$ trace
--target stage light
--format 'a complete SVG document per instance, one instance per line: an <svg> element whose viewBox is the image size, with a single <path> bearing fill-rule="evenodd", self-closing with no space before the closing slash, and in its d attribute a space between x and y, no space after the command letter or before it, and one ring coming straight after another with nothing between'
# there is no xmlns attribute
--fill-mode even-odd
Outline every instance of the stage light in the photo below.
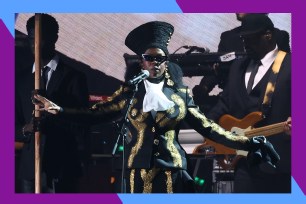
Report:
<svg viewBox="0 0 306 204"><path fill-rule="evenodd" d="M124 148L123 147L121 144L119 147L118 145L118 151L121 152L122 152Z"/></svg>
<svg viewBox="0 0 306 204"><path fill-rule="evenodd" d="M200 186L203 186L205 182L205 179L200 178L196 176L194 179L195 183Z"/></svg>

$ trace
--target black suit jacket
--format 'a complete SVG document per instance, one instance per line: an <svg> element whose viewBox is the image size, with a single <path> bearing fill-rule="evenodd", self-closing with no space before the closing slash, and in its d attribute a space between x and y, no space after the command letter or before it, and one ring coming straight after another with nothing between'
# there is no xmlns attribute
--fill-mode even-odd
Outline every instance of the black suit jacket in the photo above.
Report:
<svg viewBox="0 0 306 204"><path fill-rule="evenodd" d="M262 104L265 91L271 69L266 74L263 78L254 88L248 96L245 85L245 75L246 69L249 63L250 59L246 58L244 59L238 60L233 63L229 74L228 83L219 101L209 113L207 114L208 118L218 121L221 116L225 114L229 114L237 118L242 118L248 114L255 111L262 111ZM278 76L274 93L272 98L272 102L269 114L267 116L258 126L263 126L280 122L286 121L289 116L291 116L291 55L287 54L281 66ZM290 137L284 134L279 134L268 138L268 139L274 146L276 150L280 155L281 159L278 165L279 171L290 172L290 168L291 142Z"/></svg>
<svg viewBox="0 0 306 204"><path fill-rule="evenodd" d="M41 154L42 158L42 169L46 172L48 177L54 178L60 178L63 176L68 176L73 177L80 176L81 172L80 160L78 153L76 138L76 135L85 130L84 128L70 122L56 118L50 115L44 115L42 122L42 150ZM45 96L59 105L73 108L86 107L88 106L88 94L86 78L84 74L66 65L60 60L55 72L52 75ZM34 74L28 68L28 72L16 77L16 117L15 122L16 140L23 141L22 131L22 127L31 121L32 117L32 112L34 107L31 101L31 93L34 88ZM34 179L34 136L28 142L27 140L21 152L20 165L20 170L19 177L25 179Z"/></svg>

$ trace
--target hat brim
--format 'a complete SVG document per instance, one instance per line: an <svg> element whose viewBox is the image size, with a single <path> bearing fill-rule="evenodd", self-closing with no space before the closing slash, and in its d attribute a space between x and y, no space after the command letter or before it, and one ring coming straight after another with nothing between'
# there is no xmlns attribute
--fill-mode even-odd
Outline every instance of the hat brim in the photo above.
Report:
<svg viewBox="0 0 306 204"><path fill-rule="evenodd" d="M246 36L251 35L258 34L264 31L263 29L259 29L255 30L251 30L241 31L240 34L242 36Z"/></svg>

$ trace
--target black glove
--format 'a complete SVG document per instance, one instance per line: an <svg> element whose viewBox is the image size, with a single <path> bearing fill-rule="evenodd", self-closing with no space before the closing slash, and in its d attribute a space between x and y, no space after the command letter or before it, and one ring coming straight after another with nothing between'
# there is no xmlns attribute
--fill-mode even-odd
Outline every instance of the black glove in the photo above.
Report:
<svg viewBox="0 0 306 204"><path fill-rule="evenodd" d="M257 136L252 138L251 138L249 142L250 146L249 147L249 154L248 152L247 158L248 164L250 168L255 168L259 167L260 170L267 173L275 173L276 163L280 160L280 156L278 154L275 150L272 144L269 141L268 142L264 136Z"/></svg>

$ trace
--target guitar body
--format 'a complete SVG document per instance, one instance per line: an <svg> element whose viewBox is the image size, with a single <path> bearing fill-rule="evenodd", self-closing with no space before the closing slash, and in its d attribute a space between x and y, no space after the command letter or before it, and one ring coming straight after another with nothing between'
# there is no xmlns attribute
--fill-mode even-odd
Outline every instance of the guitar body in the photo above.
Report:
<svg viewBox="0 0 306 204"><path fill-rule="evenodd" d="M225 130L232 131L232 128L235 127L242 129L247 129L254 126L257 123L262 120L262 113L260 112L252 112L246 116L242 119L241 120L229 115L225 115L221 117L219 121L219 125L225 129ZM215 154L235 155L236 154L236 150L215 142L208 139L206 139L206 145L210 145L214 147L215 149ZM237 132L237 134L241 134L244 132Z"/></svg>
<svg viewBox="0 0 306 204"><path fill-rule="evenodd" d="M260 112L253 112L249 114L242 119L241 120L234 117L230 115L225 115L220 118L219 123L220 126L229 131L231 131L232 127L237 127L242 129L246 129L251 126L251 127L255 125L257 123L262 120L262 113Z"/></svg>
<svg viewBox="0 0 306 204"><path fill-rule="evenodd" d="M262 127L256 128L252 128L255 124L262 120L262 112L252 112L240 120L233 117L229 115L225 115L220 118L219 123L220 126L227 130L235 133L238 135L243 135L249 138L255 136L262 135L266 137L278 134L284 132L285 130L286 121L277 123ZM225 155L225 160L218 160L220 165L225 169L231 169L234 167L241 156L237 156L233 159L229 159L229 155L239 155L246 156L247 152L245 151L232 149L225 146L212 141L207 138L204 143L196 147L193 152L195 154L203 154L209 155L207 154L216 155Z"/></svg>

